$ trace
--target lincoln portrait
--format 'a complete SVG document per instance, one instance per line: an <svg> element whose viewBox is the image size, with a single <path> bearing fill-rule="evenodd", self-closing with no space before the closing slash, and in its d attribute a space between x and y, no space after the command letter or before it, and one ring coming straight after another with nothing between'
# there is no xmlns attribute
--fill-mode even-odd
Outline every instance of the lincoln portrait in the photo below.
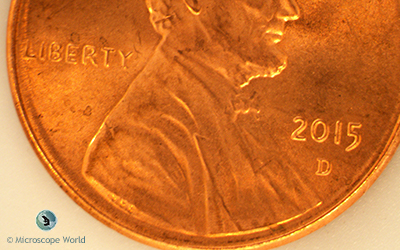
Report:
<svg viewBox="0 0 400 250"><path fill-rule="evenodd" d="M299 7L294 0L145 0L151 22L155 30L162 38L144 69L130 85L125 95L110 112L88 146L84 159L82 173L91 186L108 199L118 199L129 205L133 216L163 228L199 235L210 235L222 233L234 233L261 228L292 218L316 206L320 200L310 188L295 164L289 160L273 139L273 132L259 120L260 114L269 112L268 107L261 109L253 103L254 97L245 91L254 79L278 77L286 66L286 55L276 47L283 37L285 23L299 18Z"/></svg>

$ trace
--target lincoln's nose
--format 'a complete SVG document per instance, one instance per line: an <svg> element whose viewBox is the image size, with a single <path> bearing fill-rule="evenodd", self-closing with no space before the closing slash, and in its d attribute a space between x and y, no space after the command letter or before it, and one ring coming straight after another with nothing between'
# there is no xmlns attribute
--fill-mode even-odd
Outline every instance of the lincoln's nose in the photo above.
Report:
<svg viewBox="0 0 400 250"><path fill-rule="evenodd" d="M299 18L300 14L299 6L297 5L296 0L279 0L280 6L280 7L277 14L277 18L281 19L285 21L296 20Z"/></svg>

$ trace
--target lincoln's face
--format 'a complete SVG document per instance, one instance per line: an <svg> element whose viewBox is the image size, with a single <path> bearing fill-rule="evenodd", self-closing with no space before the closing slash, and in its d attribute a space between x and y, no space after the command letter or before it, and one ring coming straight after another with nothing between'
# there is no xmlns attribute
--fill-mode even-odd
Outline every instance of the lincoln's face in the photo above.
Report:
<svg viewBox="0 0 400 250"><path fill-rule="evenodd" d="M153 25L160 33L166 37L174 34L174 42L184 39L188 42L199 38L191 38L190 34L202 34L216 46L233 55L232 60L239 58L240 66L248 77L261 76L272 77L278 74L286 67L286 56L275 47L282 39L284 32L285 22L299 18L299 7L294 0L146 0L153 18ZM155 12L160 12L164 10L162 14ZM170 27L169 31L164 31Z"/></svg>
<svg viewBox="0 0 400 250"><path fill-rule="evenodd" d="M209 23L219 36L215 38L221 41L225 41L225 46L240 56L253 71L253 75L264 76L273 76L280 73L286 64L286 57L283 53L279 51L275 45L281 41L284 33L285 23L291 20L295 20L299 18L299 7L294 0L234 0L230 1L216 1L214 7L208 14L213 21Z"/></svg>
<svg viewBox="0 0 400 250"><path fill-rule="evenodd" d="M290 20L296 20L299 16L299 8L294 0L233 0L229 1L215 1L214 5L208 15L212 21L213 27L227 37L233 43L239 44L242 46L247 44L245 43L254 44L263 43L267 45L272 45L278 43L282 38L285 23Z"/></svg>

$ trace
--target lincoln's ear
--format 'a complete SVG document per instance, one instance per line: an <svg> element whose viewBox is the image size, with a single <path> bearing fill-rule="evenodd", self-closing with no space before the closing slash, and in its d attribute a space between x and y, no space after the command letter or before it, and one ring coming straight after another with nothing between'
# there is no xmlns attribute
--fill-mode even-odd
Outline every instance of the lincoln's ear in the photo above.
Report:
<svg viewBox="0 0 400 250"><path fill-rule="evenodd" d="M162 35L166 35L171 28L171 23L172 13L170 13L171 9L171 0L146 0L146 3L150 13L150 20L152 24L156 31L157 32Z"/></svg>
<svg viewBox="0 0 400 250"><path fill-rule="evenodd" d="M196 15L200 14L201 8L198 0L183 0L188 8L190 10L192 14Z"/></svg>

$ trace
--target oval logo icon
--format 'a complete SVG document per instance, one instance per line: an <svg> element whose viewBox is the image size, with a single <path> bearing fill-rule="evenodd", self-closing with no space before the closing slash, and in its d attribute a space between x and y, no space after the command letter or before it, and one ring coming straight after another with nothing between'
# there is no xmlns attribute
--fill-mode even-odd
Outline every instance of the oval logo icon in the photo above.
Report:
<svg viewBox="0 0 400 250"><path fill-rule="evenodd" d="M39 228L44 231L49 231L53 229L56 225L57 223L57 219L54 213L48 210L43 210L37 215L36 219L36 223Z"/></svg>

